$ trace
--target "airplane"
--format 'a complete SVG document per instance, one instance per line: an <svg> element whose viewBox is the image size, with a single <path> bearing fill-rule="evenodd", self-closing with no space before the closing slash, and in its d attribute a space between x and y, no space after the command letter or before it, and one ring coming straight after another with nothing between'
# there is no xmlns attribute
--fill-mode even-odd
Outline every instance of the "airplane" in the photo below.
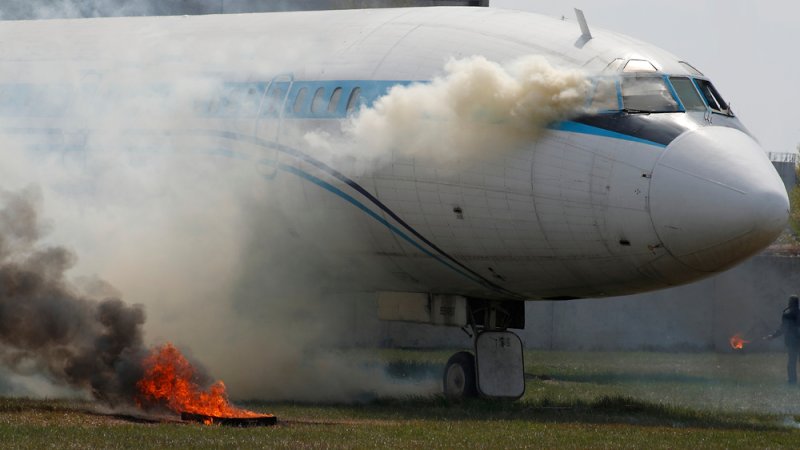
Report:
<svg viewBox="0 0 800 450"><path fill-rule="evenodd" d="M786 226L790 204L784 187L765 153L709 79L691 63L647 43L606 30L590 29L581 11L577 23L518 11L462 7L432 7L195 16L85 19L3 22L0 27L9 39L0 41L0 133L5 141L26 141L31 151L69 152L84 144L68 137L105 134L109 98L124 98L132 86L146 84L154 96L192 87L169 85L174 74L195 74L221 82L212 95L193 99L182 122L114 121L118 136L146 136L151 148L179 139L261 168L265 190L278 181L292 187L296 209L288 222L307 240L320 216L302 212L313 210L348 219L362 239L314 242L325 254L358 259L385 269L379 276L365 273L358 288L377 293L379 318L461 327L473 337L473 351L455 353L443 373L443 391L450 397L520 398L525 392L521 340L511 329L524 329L525 302L618 296L681 285L724 271L766 248ZM299 142L309 132L341 137L344 124L398 87L428 82L440 75L447 59L475 56L501 62L538 54L556 66L590 73L585 112L555 122L525 145L486 154L469 162L397 155L374 172ZM74 114L76 103L93 110L93 115Z"/></svg>

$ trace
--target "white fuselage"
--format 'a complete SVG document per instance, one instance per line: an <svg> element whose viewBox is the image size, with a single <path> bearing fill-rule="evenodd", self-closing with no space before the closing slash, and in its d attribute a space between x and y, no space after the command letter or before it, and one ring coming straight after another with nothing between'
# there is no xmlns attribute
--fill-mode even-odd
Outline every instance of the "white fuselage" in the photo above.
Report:
<svg viewBox="0 0 800 450"><path fill-rule="evenodd" d="M702 79L666 51L618 34L592 29L593 39L583 43L578 25L532 14L483 8L412 8L189 17L133 18L0 23L0 81L6 93L40 91L61 85L81 99L98 98L128 83L169 84L170 77L200 74L222 80L232 89L248 90L252 108L228 112L217 104L178 124L138 123L125 132L157 135L186 136L200 147L227 151L249 164L262 165L264 189L279 180L295 188L286 225L297 229L304 240L315 239L307 221L320 221L312 209L349 220L363 239L315 243L321 253L373 262L388 268L382 276L364 279L355 289L461 294L469 297L519 299L598 297L640 292L686 283L726 269L766 247L785 226L789 205L783 185L758 144L732 116L709 110L648 113L613 111L551 125L545 134L525 147L487 153L469 161L397 156L376 171L364 170L346 159L323 157L297 143L304 132L339 133L348 113L346 101L357 87L370 104L393 84L432 80L448 59L479 55L502 64L529 55L541 55L556 66L599 73L616 59L650 61L657 75ZM0 133L41 143L56 130L62 134L107 132L103 121L78 116L19 112L0 100ZM310 110L311 94L321 87L329 100L335 88L342 88L339 105L316 113ZM297 100L301 88L307 88L307 99Z"/></svg>

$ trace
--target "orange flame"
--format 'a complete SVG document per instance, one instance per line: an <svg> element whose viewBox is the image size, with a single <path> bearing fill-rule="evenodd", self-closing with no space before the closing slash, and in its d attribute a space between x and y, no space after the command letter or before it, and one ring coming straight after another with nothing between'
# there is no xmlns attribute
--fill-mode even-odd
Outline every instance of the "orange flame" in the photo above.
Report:
<svg viewBox="0 0 800 450"><path fill-rule="evenodd" d="M744 340L739 333L735 333L729 340L730 344L733 349L739 350L743 349L744 345L744 344L752 342L750 341Z"/></svg>
<svg viewBox="0 0 800 450"><path fill-rule="evenodd" d="M168 343L154 350L143 360L144 376L136 383L139 393L137 402L140 406L151 404L164 404L171 410L178 413L185 412L217 417L257 417L262 415L254 412L234 407L230 403L227 397L225 384L221 381L216 381L206 392L193 381L195 377L195 369L174 345Z"/></svg>

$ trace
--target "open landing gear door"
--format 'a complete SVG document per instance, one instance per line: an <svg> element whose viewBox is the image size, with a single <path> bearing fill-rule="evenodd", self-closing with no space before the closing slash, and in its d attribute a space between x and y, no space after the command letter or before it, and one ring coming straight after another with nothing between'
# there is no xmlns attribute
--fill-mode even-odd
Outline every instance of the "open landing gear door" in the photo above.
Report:
<svg viewBox="0 0 800 450"><path fill-rule="evenodd" d="M476 358L477 387L481 396L492 398L518 399L523 395L525 389L522 344L521 340L516 334L506 331L482 331L477 335L475 343Z"/></svg>

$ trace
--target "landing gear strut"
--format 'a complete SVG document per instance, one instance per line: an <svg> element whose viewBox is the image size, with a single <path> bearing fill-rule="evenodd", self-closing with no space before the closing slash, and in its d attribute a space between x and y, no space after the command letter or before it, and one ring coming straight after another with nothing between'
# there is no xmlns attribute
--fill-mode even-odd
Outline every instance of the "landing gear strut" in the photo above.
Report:
<svg viewBox="0 0 800 450"><path fill-rule="evenodd" d="M522 345L520 338L512 332L507 331L507 327L524 328L524 304L520 302L504 302L470 301L468 308L468 328L464 330L472 337L474 354L464 351L456 353L448 360L443 377L444 394L449 398L460 399L480 396L486 398L509 399L518 399L525 393Z"/></svg>

